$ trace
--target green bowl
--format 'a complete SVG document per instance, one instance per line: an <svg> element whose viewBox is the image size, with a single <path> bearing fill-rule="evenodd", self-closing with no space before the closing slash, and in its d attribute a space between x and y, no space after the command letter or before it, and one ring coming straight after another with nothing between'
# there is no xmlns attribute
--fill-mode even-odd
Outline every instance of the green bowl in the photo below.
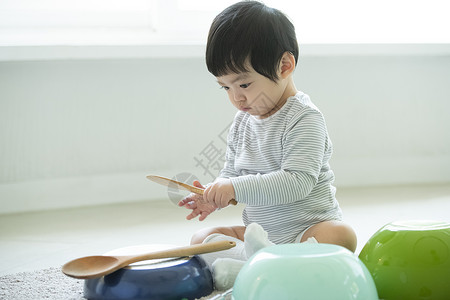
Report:
<svg viewBox="0 0 450 300"><path fill-rule="evenodd" d="M248 260L237 276L233 289L233 300L276 300L305 299L324 300L337 299L344 300L348 299L371 300L378 299L375 286L370 274L358 257L343 247L326 244L288 244L272 246L261 250Z"/></svg>
<svg viewBox="0 0 450 300"><path fill-rule="evenodd" d="M395 299L421 300L432 299L450 299L450 223L434 221L396 221L384 226L371 237L362 250L359 257L369 270L375 282L380 298L388 300Z"/></svg>

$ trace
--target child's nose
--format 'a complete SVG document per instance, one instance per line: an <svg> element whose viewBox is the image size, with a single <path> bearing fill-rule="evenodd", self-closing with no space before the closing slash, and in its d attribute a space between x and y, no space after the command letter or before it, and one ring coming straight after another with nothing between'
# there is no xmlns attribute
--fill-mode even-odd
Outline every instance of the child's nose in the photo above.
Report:
<svg viewBox="0 0 450 300"><path fill-rule="evenodd" d="M237 102L241 102L246 100L246 98L244 94L239 92L235 92L234 95L234 100Z"/></svg>

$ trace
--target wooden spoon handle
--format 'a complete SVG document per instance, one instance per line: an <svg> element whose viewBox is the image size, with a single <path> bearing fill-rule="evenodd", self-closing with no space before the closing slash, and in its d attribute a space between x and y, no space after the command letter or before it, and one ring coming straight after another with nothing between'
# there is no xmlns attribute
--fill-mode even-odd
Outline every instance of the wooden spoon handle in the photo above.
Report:
<svg viewBox="0 0 450 300"><path fill-rule="evenodd" d="M168 178L156 175L147 175L146 177L150 180L166 186L170 187L170 184L174 184L179 187L185 190L198 194L203 195L204 193L204 189L193 186L185 183ZM230 199L229 204L233 205L237 205L237 201L234 199Z"/></svg>
<svg viewBox="0 0 450 300"><path fill-rule="evenodd" d="M171 181L194 193L202 195L204 194L204 189L196 187L191 185L176 181L172 180ZM233 205L237 205L237 201L235 199L231 199L229 202L229 204Z"/></svg>
<svg viewBox="0 0 450 300"><path fill-rule="evenodd" d="M193 186L185 184L183 184L185 188L194 193L202 195L204 194L204 189L203 189ZM229 202L229 204L233 205L237 205L237 201L235 199L231 199Z"/></svg>
<svg viewBox="0 0 450 300"><path fill-rule="evenodd" d="M165 250L145 254L137 256L124 257L124 263L127 265L136 262L145 260L158 259L180 257L190 256L195 255L213 252L225 250L235 247L236 243L232 241L220 241L203 244L197 244L188 246Z"/></svg>

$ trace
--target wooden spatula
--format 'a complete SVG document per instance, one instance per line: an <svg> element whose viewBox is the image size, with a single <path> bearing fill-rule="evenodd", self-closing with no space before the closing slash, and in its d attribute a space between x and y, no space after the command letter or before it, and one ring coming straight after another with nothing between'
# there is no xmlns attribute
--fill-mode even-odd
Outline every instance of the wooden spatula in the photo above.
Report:
<svg viewBox="0 0 450 300"><path fill-rule="evenodd" d="M76 259L65 264L62 268L62 272L66 275L74 278L83 279L95 278L104 276L135 262L153 259L157 259L179 257L189 256L212 252L230 249L236 245L236 243L232 241L219 241L203 244L199 244L183 247L137 255L123 256L89 256Z"/></svg>

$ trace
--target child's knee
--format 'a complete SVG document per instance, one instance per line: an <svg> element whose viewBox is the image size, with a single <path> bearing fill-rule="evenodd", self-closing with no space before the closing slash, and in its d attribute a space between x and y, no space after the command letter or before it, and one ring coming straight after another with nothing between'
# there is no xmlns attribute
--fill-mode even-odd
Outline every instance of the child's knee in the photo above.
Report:
<svg viewBox="0 0 450 300"><path fill-rule="evenodd" d="M348 225L344 223L341 223L341 224L335 227L336 240L337 244L342 246L348 249L353 252L356 250L357 244L357 238L355 233L353 229Z"/></svg>
<svg viewBox="0 0 450 300"><path fill-rule="evenodd" d="M353 252L356 250L357 242L357 238L355 233L353 229L348 225L342 222L338 221L327 221L315 225L310 228L303 236L302 241L307 239L309 237L313 237L320 243L324 243L335 244L346 248Z"/></svg>
<svg viewBox="0 0 450 300"><path fill-rule="evenodd" d="M191 236L191 241L190 243L191 245L196 244L200 244L210 235L215 233L219 233L219 231L215 228L204 228L194 233L192 237Z"/></svg>
<svg viewBox="0 0 450 300"><path fill-rule="evenodd" d="M194 234L191 239L191 244L200 244L209 236L213 234L221 234L227 236L228 236L239 239L239 240L243 241L244 231L245 233L245 227L243 226L233 226L231 227L217 227L205 228L200 230L195 233Z"/></svg>

